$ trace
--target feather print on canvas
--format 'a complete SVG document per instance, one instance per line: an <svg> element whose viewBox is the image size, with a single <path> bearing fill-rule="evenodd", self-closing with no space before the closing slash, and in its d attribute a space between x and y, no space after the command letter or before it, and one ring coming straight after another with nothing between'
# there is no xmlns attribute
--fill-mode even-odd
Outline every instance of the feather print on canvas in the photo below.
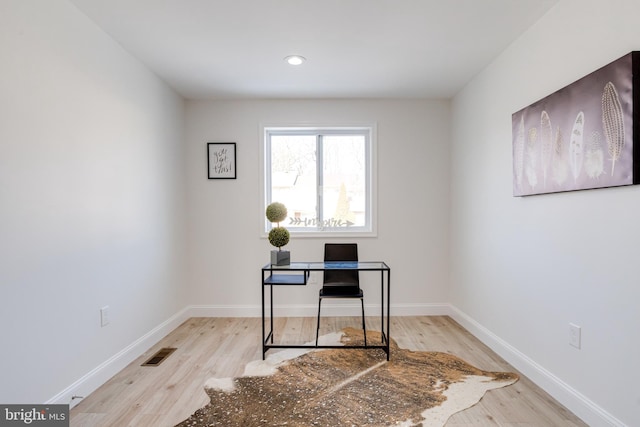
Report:
<svg viewBox="0 0 640 427"><path fill-rule="evenodd" d="M531 128L528 133L528 137L526 146L525 165L525 173L527 181L531 188L535 188L538 182L537 174L536 170L537 156L538 154L536 149L537 135L537 128Z"/></svg>
<svg viewBox="0 0 640 427"><path fill-rule="evenodd" d="M573 178L575 184L582 170L584 152L583 151L584 112L580 111L575 120L571 135L571 138L569 148L569 163Z"/></svg>
<svg viewBox="0 0 640 427"><path fill-rule="evenodd" d="M585 150L584 169L588 177L592 179L596 179L604 173L604 155L601 144L601 136L597 131L593 131L586 144Z"/></svg>
<svg viewBox="0 0 640 427"><path fill-rule="evenodd" d="M612 164L611 171L613 177L616 162L620 159L624 145L625 139L624 125L622 109L618 93L615 86L611 81L605 85L602 97L602 118L603 128Z"/></svg>
<svg viewBox="0 0 640 427"><path fill-rule="evenodd" d="M511 114L513 165L513 196L521 196L640 184L640 51L633 51L539 100Z"/></svg>
<svg viewBox="0 0 640 427"><path fill-rule="evenodd" d="M523 178L524 156L524 146L525 142L524 129L524 116L522 116L518 128L518 134L516 142L514 145L514 166L516 178L516 183L518 188L522 189Z"/></svg>
<svg viewBox="0 0 640 427"><path fill-rule="evenodd" d="M543 186L546 188L547 177L549 168L551 164L553 142L551 121L547 112L543 110L541 114L540 128L541 150L541 162L543 178Z"/></svg>
<svg viewBox="0 0 640 427"><path fill-rule="evenodd" d="M566 180L568 173L568 166L566 162L563 145L564 145L562 133L558 126L556 133L552 161L552 165L553 179L557 185L562 186Z"/></svg>

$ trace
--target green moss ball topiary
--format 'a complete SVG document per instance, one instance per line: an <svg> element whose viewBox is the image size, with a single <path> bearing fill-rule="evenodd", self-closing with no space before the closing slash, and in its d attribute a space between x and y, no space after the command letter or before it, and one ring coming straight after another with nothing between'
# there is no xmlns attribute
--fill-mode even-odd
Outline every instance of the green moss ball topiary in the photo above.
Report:
<svg viewBox="0 0 640 427"><path fill-rule="evenodd" d="M282 227L275 227L270 230L268 237L269 242L274 246L280 248L288 243L290 238L290 233L286 228Z"/></svg>
<svg viewBox="0 0 640 427"><path fill-rule="evenodd" d="M273 223L279 223L286 219L287 215L287 209L283 203L277 202L273 202L267 206L266 211L266 216L269 221Z"/></svg>

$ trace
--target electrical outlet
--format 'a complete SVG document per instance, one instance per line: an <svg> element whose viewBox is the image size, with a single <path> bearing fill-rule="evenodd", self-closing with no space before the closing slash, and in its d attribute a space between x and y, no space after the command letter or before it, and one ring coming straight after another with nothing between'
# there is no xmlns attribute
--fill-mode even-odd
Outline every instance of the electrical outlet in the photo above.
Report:
<svg viewBox="0 0 640 427"><path fill-rule="evenodd" d="M569 324L569 344L574 347L578 349L582 348L581 347L581 327L577 325L570 323Z"/></svg>
<svg viewBox="0 0 640 427"><path fill-rule="evenodd" d="M109 316L109 306L105 306L100 309L101 328L106 326L110 323Z"/></svg>

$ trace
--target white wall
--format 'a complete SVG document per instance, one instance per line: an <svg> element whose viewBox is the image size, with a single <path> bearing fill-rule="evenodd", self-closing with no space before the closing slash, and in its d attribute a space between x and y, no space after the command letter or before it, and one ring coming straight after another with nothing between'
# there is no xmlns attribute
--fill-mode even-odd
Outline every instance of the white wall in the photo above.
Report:
<svg viewBox="0 0 640 427"><path fill-rule="evenodd" d="M640 294L633 268L640 231L634 224L640 190L634 187L520 198L511 197L511 113L636 48L640 30L634 21L640 10L635 1L564 0L517 41L453 100L452 115L447 100L287 100L187 102L186 115L181 99L66 1L6 0L0 3L0 258L0 333L2 337L0 403L60 401L84 386L69 387L109 363L112 369L140 348L187 305L201 306L200 313L218 315L259 315L259 267L267 262L270 245L260 235L263 207L260 200L260 123L377 123L378 237L356 239L363 259L385 259L392 268L394 314L432 314L452 302L457 313L516 365L593 425L640 425L640 376L632 363L640 359L638 299ZM206 179L206 141L238 143L238 180ZM279 293L285 314L315 314L317 285ZM295 260L319 259L325 239L292 239L289 246ZM583 326L583 346L580 351L568 345L568 322ZM111 326L99 327L99 307L111 306Z"/></svg>
<svg viewBox="0 0 640 427"><path fill-rule="evenodd" d="M511 114L629 52L640 49L639 2L632 0L563 0L539 21L456 96L452 105L452 303L503 345L504 355L553 393L592 425L640 425L640 374L636 366L640 356L640 289L637 270L640 236L637 217L640 210L640 187L615 188L519 198L512 197ZM568 345L568 322L582 326L582 348L578 350Z"/></svg>
<svg viewBox="0 0 640 427"><path fill-rule="evenodd" d="M260 161L261 139L260 124L377 124L378 218L378 237L340 239L358 242L361 259L387 261L392 270L392 301L395 310L425 312L430 304L448 302L447 282L449 181L449 103L445 101L383 100L312 100L246 101L188 101L187 106L187 140L189 204L189 279L193 301L208 306L208 315L260 315L260 267L267 263L271 246L261 235L260 228L264 220L264 207L260 199L262 179ZM238 180L207 180L206 142L237 142ZM280 291L276 302L288 307L281 313L314 315L317 309L317 293L319 285ZM330 239L292 238L288 246L294 261L317 260L322 258L323 242ZM375 304L379 288L372 288L367 303Z"/></svg>
<svg viewBox="0 0 640 427"><path fill-rule="evenodd" d="M0 403L37 403L47 401L161 324L185 306L184 283L184 157L182 144L184 105L178 96L66 1L4 0L0 3L0 264ZM111 324L101 329L99 309L108 304L111 309Z"/></svg>

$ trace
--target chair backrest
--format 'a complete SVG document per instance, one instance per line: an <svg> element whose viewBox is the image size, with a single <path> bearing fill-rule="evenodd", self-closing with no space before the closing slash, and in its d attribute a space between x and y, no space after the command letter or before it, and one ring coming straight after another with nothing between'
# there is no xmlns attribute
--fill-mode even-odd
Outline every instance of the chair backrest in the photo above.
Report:
<svg viewBox="0 0 640 427"><path fill-rule="evenodd" d="M340 261L351 262L358 262L358 257L357 244L353 243L326 243L324 250L324 262L336 262ZM335 286L349 286L359 288L359 275L357 270L330 270L324 269L324 284Z"/></svg>

